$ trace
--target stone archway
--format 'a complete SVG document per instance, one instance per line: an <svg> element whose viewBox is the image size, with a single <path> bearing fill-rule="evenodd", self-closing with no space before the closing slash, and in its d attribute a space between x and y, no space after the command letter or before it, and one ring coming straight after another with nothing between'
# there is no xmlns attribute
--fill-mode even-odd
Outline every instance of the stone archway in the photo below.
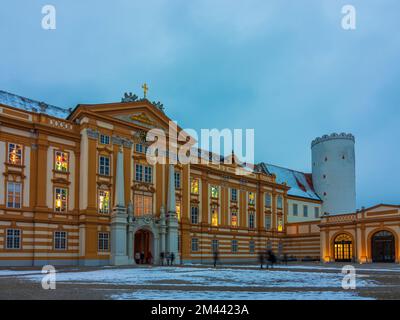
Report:
<svg viewBox="0 0 400 320"><path fill-rule="evenodd" d="M371 256L373 262L395 262L395 237L393 233L384 229L373 234L371 238Z"/></svg>
<svg viewBox="0 0 400 320"><path fill-rule="evenodd" d="M140 229L135 232L134 237L133 256L137 264L153 264L155 256L154 243L154 234L150 230L146 229Z"/></svg>

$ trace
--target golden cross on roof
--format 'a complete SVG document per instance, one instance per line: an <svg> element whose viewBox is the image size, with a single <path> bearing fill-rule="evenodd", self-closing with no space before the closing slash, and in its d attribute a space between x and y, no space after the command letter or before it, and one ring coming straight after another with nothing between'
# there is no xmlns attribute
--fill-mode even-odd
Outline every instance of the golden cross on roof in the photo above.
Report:
<svg viewBox="0 0 400 320"><path fill-rule="evenodd" d="M144 97L146 100L147 94L147 93L149 89L146 83L145 82L142 86L142 88L144 92Z"/></svg>

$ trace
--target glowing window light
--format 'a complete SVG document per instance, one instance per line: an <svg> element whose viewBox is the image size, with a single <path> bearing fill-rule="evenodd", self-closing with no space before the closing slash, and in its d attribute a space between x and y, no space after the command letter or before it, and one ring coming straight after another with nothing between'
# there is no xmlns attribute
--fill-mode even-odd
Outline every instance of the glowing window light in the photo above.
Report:
<svg viewBox="0 0 400 320"><path fill-rule="evenodd" d="M231 216L231 226L233 227L237 227L238 223L236 222L238 221L237 217L237 213L236 211L232 211Z"/></svg>
<svg viewBox="0 0 400 320"><path fill-rule="evenodd" d="M282 232L283 230L283 222L282 218L279 218L278 221L278 232Z"/></svg>
<svg viewBox="0 0 400 320"><path fill-rule="evenodd" d="M181 206L179 202L177 202L176 205L176 214L178 221L180 221L181 215Z"/></svg>
<svg viewBox="0 0 400 320"><path fill-rule="evenodd" d="M66 212L67 210L67 189L63 188L56 188L55 191L55 211L58 212Z"/></svg>
<svg viewBox="0 0 400 320"><path fill-rule="evenodd" d="M68 153L59 151L56 151L55 156L55 170L57 171L64 172L68 172Z"/></svg>
<svg viewBox="0 0 400 320"><path fill-rule="evenodd" d="M212 226L218 226L218 213L216 209L213 209L212 214Z"/></svg>
<svg viewBox="0 0 400 320"><path fill-rule="evenodd" d="M199 180L197 179L192 179L191 184L191 193L194 194L199 194Z"/></svg>
<svg viewBox="0 0 400 320"><path fill-rule="evenodd" d="M253 192L249 192L248 197L249 205L254 205L255 203L255 193Z"/></svg>
<svg viewBox="0 0 400 320"><path fill-rule="evenodd" d="M219 191L217 186L211 186L211 197L214 198L219 198Z"/></svg>
<svg viewBox="0 0 400 320"><path fill-rule="evenodd" d="M100 190L99 193L99 212L102 213L106 214L110 212L110 192L105 190Z"/></svg>
<svg viewBox="0 0 400 320"><path fill-rule="evenodd" d="M18 144L10 143L9 144L9 150L8 157L9 163L16 165L22 165L22 146Z"/></svg>

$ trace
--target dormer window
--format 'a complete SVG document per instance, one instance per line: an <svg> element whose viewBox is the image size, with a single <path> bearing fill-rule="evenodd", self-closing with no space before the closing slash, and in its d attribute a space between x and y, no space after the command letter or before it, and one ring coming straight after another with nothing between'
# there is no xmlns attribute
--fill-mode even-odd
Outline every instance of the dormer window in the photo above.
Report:
<svg viewBox="0 0 400 320"><path fill-rule="evenodd" d="M15 165L22 165L22 145L13 143L9 143L8 154L8 162Z"/></svg>
<svg viewBox="0 0 400 320"><path fill-rule="evenodd" d="M56 151L55 154L55 170L61 172L68 172L68 153L60 151Z"/></svg>

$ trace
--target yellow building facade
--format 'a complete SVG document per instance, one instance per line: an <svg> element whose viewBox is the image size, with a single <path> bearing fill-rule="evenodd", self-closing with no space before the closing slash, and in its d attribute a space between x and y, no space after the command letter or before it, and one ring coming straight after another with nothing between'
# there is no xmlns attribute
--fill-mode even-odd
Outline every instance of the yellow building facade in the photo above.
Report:
<svg viewBox="0 0 400 320"><path fill-rule="evenodd" d="M160 264L162 255L173 252L177 263L210 263L213 258L213 251L218 251L220 260L225 262L240 263L256 261L259 253L271 249L280 256L292 256L298 259L333 261L335 256L332 245L333 238L339 230L352 238L352 259L368 262L372 260L368 243L360 240L381 229L394 233L395 260L399 262L399 222L398 209L383 210L382 215L369 212L355 213L360 224L348 227L329 217L321 217L323 201L314 192L310 175L266 164L246 165L252 172L244 176L236 173L241 165L235 161L230 164L149 164L145 157L149 144L144 137L150 129L159 128L168 132L169 120L161 104L126 95L121 102L91 105L79 105L73 110L66 110L1 91L0 97L0 266L63 265L95 265L149 263Z"/></svg>

